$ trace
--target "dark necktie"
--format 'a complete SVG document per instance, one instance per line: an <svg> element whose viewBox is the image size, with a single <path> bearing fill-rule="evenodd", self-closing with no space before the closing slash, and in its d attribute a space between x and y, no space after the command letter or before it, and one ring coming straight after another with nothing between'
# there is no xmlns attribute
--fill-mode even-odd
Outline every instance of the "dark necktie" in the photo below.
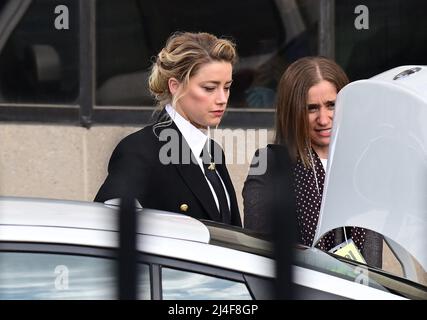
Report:
<svg viewBox="0 0 427 320"><path fill-rule="evenodd" d="M230 211L228 205L226 194L222 183L218 174L215 168L215 164L213 160L214 158L208 151L206 147L205 147L202 152L203 168L204 166L205 175L211 184L217 197L219 205L219 210L222 222L225 223L230 223Z"/></svg>

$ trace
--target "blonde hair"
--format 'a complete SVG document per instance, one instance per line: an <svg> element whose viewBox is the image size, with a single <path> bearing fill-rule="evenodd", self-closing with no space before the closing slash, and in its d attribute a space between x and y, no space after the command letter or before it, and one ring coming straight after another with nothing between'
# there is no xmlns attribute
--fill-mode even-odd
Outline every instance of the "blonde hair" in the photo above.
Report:
<svg viewBox="0 0 427 320"><path fill-rule="evenodd" d="M300 158L305 167L311 167L310 161L308 153L311 149L311 142L309 133L307 102L309 89L323 80L327 81L334 85L338 93L349 81L347 76L340 66L333 61L323 57L305 57L296 61L289 66L281 77L278 87L276 106L276 120L275 143L286 145L293 160Z"/></svg>
<svg viewBox="0 0 427 320"><path fill-rule="evenodd" d="M228 62L234 65L237 59L237 55L234 43L226 39L220 39L213 35L208 33L202 33L178 32L169 37L164 48L158 54L156 60L152 66L151 74L149 78L149 89L162 109L166 104L170 103L174 106L176 101L181 97L179 96L172 97L168 85L168 80L173 77L186 86L193 75L195 75L202 65L215 61L223 61Z"/></svg>

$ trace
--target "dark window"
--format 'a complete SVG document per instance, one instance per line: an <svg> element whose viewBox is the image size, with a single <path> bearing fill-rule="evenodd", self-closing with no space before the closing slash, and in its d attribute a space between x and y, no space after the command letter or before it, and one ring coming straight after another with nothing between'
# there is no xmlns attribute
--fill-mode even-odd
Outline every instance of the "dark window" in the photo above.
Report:
<svg viewBox="0 0 427 320"><path fill-rule="evenodd" d="M78 1L72 0L57 1L53 0L34 0L27 9L22 5L23 1L9 1L1 6L0 18L8 23L0 23L3 28L0 32L5 43L4 47L0 47L0 102L49 103L71 103L77 98L79 87L79 40ZM56 30L55 25L55 19L60 15L55 13L55 8L59 5L64 5L68 8L69 18L69 29ZM10 30L10 25L16 22L16 27Z"/></svg>
<svg viewBox="0 0 427 320"><path fill-rule="evenodd" d="M155 1L129 0L121 1L106 0L97 2L97 70L96 101L98 105L118 106L123 105L141 106L153 104L147 85L149 70L153 58L164 44L165 40L175 31L203 31L232 39L236 42L240 59L234 71L234 80L231 93L229 107L273 107L277 83L285 67L291 62L300 57L317 53L317 32L318 10L317 1L297 1L293 8L281 1L265 0L230 1L226 0L202 2L195 0L184 1L172 8L170 1L163 0Z"/></svg>
<svg viewBox="0 0 427 320"><path fill-rule="evenodd" d="M240 59L234 70L234 79L229 102L230 111L224 119L221 125L232 127L271 127L273 123L273 109L278 81L286 66L301 56L318 54L319 1L307 0L284 1L280 0L257 0L237 1L221 0L214 2L187 0L171 8L170 1L116 0L87 1L83 0L3 0L0 5L0 120L5 121L56 122L79 123L88 127L95 123L134 124L147 123L151 118L154 102L147 88L147 79L153 58L169 36L176 31L204 31L236 41ZM56 6L64 6L68 9L69 29L56 30L55 21L60 13L55 13Z"/></svg>
<svg viewBox="0 0 427 320"><path fill-rule="evenodd" d="M363 1L363 5L369 10L369 28L358 30L355 26L355 20L360 14L353 13L361 1L351 0L345 1L335 1L336 9L336 23L335 27L336 37L336 60L347 72L351 81L368 78L395 67L409 64L423 65L427 64L427 43L426 39L427 21L424 16L427 11L427 2L414 0L391 0L387 1L377 0L371 0Z"/></svg>

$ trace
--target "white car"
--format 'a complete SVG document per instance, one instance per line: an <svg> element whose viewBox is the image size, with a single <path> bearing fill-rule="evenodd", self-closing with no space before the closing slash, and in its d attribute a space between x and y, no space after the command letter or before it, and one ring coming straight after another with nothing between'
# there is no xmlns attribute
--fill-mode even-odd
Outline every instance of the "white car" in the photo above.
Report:
<svg viewBox="0 0 427 320"><path fill-rule="evenodd" d="M4 198L0 199L0 299L117 299L117 289L118 207L97 203L21 198ZM275 297L272 288L275 275L275 263L272 257L271 243L242 229L206 221L199 221L183 215L147 209L138 210L137 255L137 298L142 299L198 299L233 300L270 299ZM427 287L313 248L297 247L293 268L294 298L302 299L427 299Z"/></svg>

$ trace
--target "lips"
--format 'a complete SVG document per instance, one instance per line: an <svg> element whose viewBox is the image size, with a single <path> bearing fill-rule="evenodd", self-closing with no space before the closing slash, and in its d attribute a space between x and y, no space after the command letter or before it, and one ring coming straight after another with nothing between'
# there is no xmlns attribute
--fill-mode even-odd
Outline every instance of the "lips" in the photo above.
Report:
<svg viewBox="0 0 427 320"><path fill-rule="evenodd" d="M331 133L331 128L327 128L329 129L317 129L315 130L319 136L324 137L330 137Z"/></svg>
<svg viewBox="0 0 427 320"><path fill-rule="evenodd" d="M215 111L211 111L210 113L217 117L221 117L224 113L224 110L213 110Z"/></svg>

